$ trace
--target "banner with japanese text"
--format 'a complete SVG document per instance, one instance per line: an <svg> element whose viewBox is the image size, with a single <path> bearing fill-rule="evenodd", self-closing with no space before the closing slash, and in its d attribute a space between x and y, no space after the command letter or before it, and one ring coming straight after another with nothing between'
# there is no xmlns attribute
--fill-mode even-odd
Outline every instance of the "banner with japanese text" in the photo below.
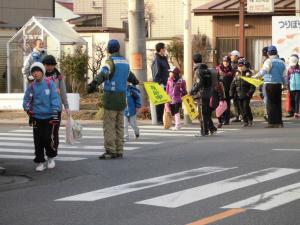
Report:
<svg viewBox="0 0 300 225"><path fill-rule="evenodd" d="M296 53L296 54L300 54L300 17L294 16L273 16L272 19L272 44L276 46L277 47L279 56L287 61L291 54Z"/></svg>
<svg viewBox="0 0 300 225"><path fill-rule="evenodd" d="M198 113L196 104L195 104L193 99L191 95L184 95L186 96L182 97L182 101L188 113L191 120L193 120L197 118L199 114Z"/></svg>
<svg viewBox="0 0 300 225"><path fill-rule="evenodd" d="M163 87L158 84L159 83L153 82L144 82L144 86L147 93L150 101L151 101L153 105L157 105L167 103L171 101L171 99L169 95L166 92Z"/></svg>

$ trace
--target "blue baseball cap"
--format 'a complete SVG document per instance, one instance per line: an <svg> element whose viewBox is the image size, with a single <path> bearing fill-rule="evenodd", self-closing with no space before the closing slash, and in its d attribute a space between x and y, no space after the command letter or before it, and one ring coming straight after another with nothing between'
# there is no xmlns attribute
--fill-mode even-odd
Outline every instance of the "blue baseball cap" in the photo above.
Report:
<svg viewBox="0 0 300 225"><path fill-rule="evenodd" d="M276 55L277 54L277 50L276 46L274 46L272 45L268 47L268 54L272 55Z"/></svg>
<svg viewBox="0 0 300 225"><path fill-rule="evenodd" d="M119 44L118 40L112 39L110 40L109 41L107 47L109 53L112 53L119 52L120 48L120 44Z"/></svg>

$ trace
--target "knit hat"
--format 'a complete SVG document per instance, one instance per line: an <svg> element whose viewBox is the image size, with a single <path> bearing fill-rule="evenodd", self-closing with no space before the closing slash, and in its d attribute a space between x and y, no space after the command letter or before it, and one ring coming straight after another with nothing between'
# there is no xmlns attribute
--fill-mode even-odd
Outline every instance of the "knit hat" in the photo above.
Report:
<svg viewBox="0 0 300 225"><path fill-rule="evenodd" d="M120 44L119 44L118 40L112 39L110 40L109 41L107 47L108 51L110 54L114 53L119 52L120 48Z"/></svg>
<svg viewBox="0 0 300 225"><path fill-rule="evenodd" d="M202 63L202 55L200 53L196 53L193 55L193 59L194 63Z"/></svg>
<svg viewBox="0 0 300 225"><path fill-rule="evenodd" d="M175 74L178 75L180 74L180 69L175 66L172 67L167 71L172 72Z"/></svg>
<svg viewBox="0 0 300 225"><path fill-rule="evenodd" d="M36 71L41 71L43 74L44 76L45 72L45 68L43 64L39 62L36 62L32 64L30 68L30 74L31 74Z"/></svg>
<svg viewBox="0 0 300 225"><path fill-rule="evenodd" d="M240 58L238 61L238 66L246 66L247 64L247 60L244 58Z"/></svg>
<svg viewBox="0 0 300 225"><path fill-rule="evenodd" d="M296 56L298 55L291 55L291 57L289 59L289 66L296 66L298 64L299 60L300 59Z"/></svg>
<svg viewBox="0 0 300 225"><path fill-rule="evenodd" d="M229 56L224 56L222 60L224 62L230 62L231 61Z"/></svg>
<svg viewBox="0 0 300 225"><path fill-rule="evenodd" d="M52 55L47 55L43 57L42 62L43 64L48 65L56 65L57 63L55 57Z"/></svg>
<svg viewBox="0 0 300 225"><path fill-rule="evenodd" d="M271 55L277 55L278 52L276 46L272 46L274 45L268 47L268 54Z"/></svg>
<svg viewBox="0 0 300 225"><path fill-rule="evenodd" d="M236 50L233 50L230 54L231 56L235 56L240 57L240 52Z"/></svg>

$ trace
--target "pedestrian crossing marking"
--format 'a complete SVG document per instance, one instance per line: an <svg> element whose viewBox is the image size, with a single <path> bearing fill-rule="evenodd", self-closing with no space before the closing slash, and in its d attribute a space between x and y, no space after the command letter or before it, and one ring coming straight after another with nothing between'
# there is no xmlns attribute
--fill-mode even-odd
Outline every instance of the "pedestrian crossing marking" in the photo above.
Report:
<svg viewBox="0 0 300 225"><path fill-rule="evenodd" d="M295 152L299 151L300 153L300 149L273 149L271 150L278 151L295 151Z"/></svg>
<svg viewBox="0 0 300 225"><path fill-rule="evenodd" d="M208 184L176 192L137 202L137 204L140 204L156 206L171 208L175 208L189 204L212 197L216 196L235 190L254 185L271 180L275 179L295 173L299 172L299 169L281 168L269 168L262 170L253 172L242 175L213 183Z"/></svg>
<svg viewBox="0 0 300 225"><path fill-rule="evenodd" d="M80 149L89 150L103 150L105 149L104 146L100 146L96 145L95 146L77 145L66 145L62 144L60 145L59 146L59 151L60 153L62 149L75 149L82 150ZM14 147L33 147L34 149L34 144L24 143L20 143L0 142L0 147L7 147L5 146ZM125 146L124 149L126 151L130 151L139 149L139 147L131 147Z"/></svg>
<svg viewBox="0 0 300 225"><path fill-rule="evenodd" d="M59 150L59 155L80 155L93 156L97 156L104 152L100 152L82 151L73 151L69 150L67 151ZM34 150L19 149L5 148L0 148L0 152L18 153L33 154L34 154ZM1 159L1 154L0 157Z"/></svg>
<svg viewBox="0 0 300 225"><path fill-rule="evenodd" d="M4 154L0 154L0 158L5 159L28 159L32 160L33 158L32 156L24 155L14 155ZM75 157L64 157L58 156L60 157L56 157L55 160L62 161L78 161L86 159L87 158Z"/></svg>
<svg viewBox="0 0 300 225"><path fill-rule="evenodd" d="M248 209L261 210L266 211L297 200L300 199L300 183L296 183L294 184L279 188L275 190L257 195L241 201L222 207L223 208L241 208Z"/></svg>
<svg viewBox="0 0 300 225"><path fill-rule="evenodd" d="M111 197L133 192L141 190L159 186L176 182L194 178L203 176L211 174L225 171L237 168L237 167L228 168L216 167L203 167L200 168L184 171L163 176L133 182L116 186L110 187L89 192L58 199L55 201L94 201Z"/></svg>

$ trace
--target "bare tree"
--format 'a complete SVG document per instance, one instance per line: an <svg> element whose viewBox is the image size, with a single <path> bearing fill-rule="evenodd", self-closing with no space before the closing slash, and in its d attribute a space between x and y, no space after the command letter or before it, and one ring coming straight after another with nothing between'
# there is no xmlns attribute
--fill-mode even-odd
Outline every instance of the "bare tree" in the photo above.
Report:
<svg viewBox="0 0 300 225"><path fill-rule="evenodd" d="M99 43L97 43L93 44L93 48L95 52L95 54L92 58L91 56L88 64L88 68L92 73L93 79L97 74L99 70L101 67L103 59L106 57L106 50L105 43L103 42Z"/></svg>

